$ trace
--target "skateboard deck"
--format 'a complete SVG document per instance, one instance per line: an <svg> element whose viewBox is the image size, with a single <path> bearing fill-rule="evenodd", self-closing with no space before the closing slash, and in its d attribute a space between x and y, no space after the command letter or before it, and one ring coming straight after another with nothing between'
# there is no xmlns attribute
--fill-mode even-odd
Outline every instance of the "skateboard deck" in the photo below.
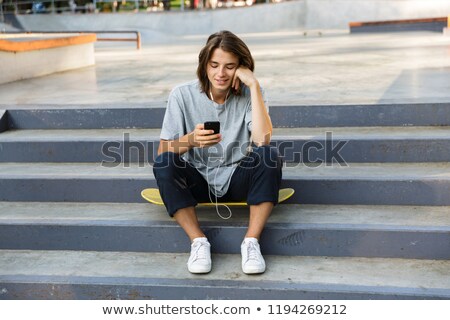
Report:
<svg viewBox="0 0 450 320"><path fill-rule="evenodd" d="M141 195L143 198L151 203L158 205L164 205L164 204L160 195L159 189L155 188L148 188L141 191ZM285 188L279 190L279 197L278 201L280 203L290 198L294 194L295 190L291 188ZM249 205L245 202L219 202L218 204L223 204L229 206L245 206ZM199 203L199 205L204 206L214 206L217 204L213 203L208 202L206 203Z"/></svg>

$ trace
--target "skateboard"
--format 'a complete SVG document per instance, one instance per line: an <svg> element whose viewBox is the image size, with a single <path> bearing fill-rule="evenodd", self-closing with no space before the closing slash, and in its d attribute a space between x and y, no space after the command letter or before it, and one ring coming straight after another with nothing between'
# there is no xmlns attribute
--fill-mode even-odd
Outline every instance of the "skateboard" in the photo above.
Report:
<svg viewBox="0 0 450 320"><path fill-rule="evenodd" d="M159 189L155 188L148 188L141 191L141 195L143 198L151 203L158 205L164 205L164 204L160 195ZM285 188L279 190L279 197L278 201L280 203L290 198L294 194L295 190L291 188ZM224 204L228 206L245 206L249 205L245 202L219 202L219 204ZM217 204L208 202L206 203L199 203L199 205L204 206L214 206Z"/></svg>

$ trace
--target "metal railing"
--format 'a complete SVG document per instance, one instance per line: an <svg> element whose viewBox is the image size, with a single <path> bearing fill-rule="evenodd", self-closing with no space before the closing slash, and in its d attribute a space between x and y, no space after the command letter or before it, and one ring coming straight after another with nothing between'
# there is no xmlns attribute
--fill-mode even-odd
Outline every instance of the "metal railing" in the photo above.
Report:
<svg viewBox="0 0 450 320"><path fill-rule="evenodd" d="M141 39L140 32L136 31L29 31L23 32L19 31L17 32L14 31L10 32L4 32L4 34L13 34L17 35L24 34L30 35L28 34L73 34L71 33L78 34L131 34L135 35L135 38L113 38L109 37L105 38L98 38L97 36L97 41L129 41L136 42L136 46L139 51L141 48Z"/></svg>

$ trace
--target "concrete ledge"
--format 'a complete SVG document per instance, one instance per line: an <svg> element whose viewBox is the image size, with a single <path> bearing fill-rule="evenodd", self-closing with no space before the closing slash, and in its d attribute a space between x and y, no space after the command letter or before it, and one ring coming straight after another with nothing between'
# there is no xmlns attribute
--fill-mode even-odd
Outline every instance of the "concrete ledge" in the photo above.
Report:
<svg viewBox="0 0 450 320"><path fill-rule="evenodd" d="M425 23L431 23L438 22L443 23L441 22L447 23L447 17L439 17L437 18L432 18L414 19L392 20L381 21L361 22L350 22L349 25L350 27L369 26L380 25L391 24L389 25L404 24Z"/></svg>
<svg viewBox="0 0 450 320"><path fill-rule="evenodd" d="M446 26L448 18L446 17L440 17L436 18L411 19L401 20L372 21L366 22L349 22L350 33L373 32L392 32L415 31L430 31L441 32L442 28Z"/></svg>
<svg viewBox="0 0 450 320"><path fill-rule="evenodd" d="M2 63L0 66L0 84L30 78L46 75L53 73L90 66L95 64L94 51L94 43L96 40L96 35L82 35L76 36L58 35L47 36L30 34L25 36L21 35L20 37L11 35L7 36L2 36L0 40L0 59Z"/></svg>
<svg viewBox="0 0 450 320"><path fill-rule="evenodd" d="M96 41L96 35L94 34L79 35L73 36L67 36L55 38L33 39L37 36L42 37L44 36L40 34L36 35L31 33L30 35L10 36L6 39L0 39L0 51L15 52L20 52L46 49L62 47L73 45L78 45L87 43L91 43Z"/></svg>

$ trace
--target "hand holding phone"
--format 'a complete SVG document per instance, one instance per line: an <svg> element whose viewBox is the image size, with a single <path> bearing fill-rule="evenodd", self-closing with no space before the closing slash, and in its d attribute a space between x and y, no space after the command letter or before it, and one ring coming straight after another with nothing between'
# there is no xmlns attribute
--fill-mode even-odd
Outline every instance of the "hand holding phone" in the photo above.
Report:
<svg viewBox="0 0 450 320"><path fill-rule="evenodd" d="M220 133L220 122L218 121L209 121L204 123L204 130L214 130L214 133L212 134L216 134Z"/></svg>
<svg viewBox="0 0 450 320"><path fill-rule="evenodd" d="M201 148L213 145L219 143L222 139L220 132L220 122L216 121L211 121L196 125L195 130L189 134L189 144L193 147L199 147Z"/></svg>

